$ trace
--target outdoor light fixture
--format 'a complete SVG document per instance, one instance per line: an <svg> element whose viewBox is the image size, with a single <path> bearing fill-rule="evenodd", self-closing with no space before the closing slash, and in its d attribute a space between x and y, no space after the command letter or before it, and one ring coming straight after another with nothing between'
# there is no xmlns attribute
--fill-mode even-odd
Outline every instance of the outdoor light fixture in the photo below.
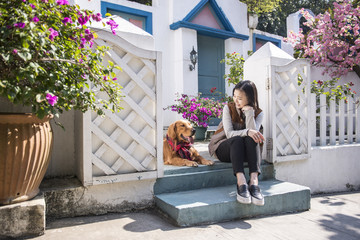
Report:
<svg viewBox="0 0 360 240"><path fill-rule="evenodd" d="M194 70L198 59L197 53L194 49L194 45L193 48L191 52L190 53L190 60L192 64L193 65L189 65L189 67L190 71Z"/></svg>

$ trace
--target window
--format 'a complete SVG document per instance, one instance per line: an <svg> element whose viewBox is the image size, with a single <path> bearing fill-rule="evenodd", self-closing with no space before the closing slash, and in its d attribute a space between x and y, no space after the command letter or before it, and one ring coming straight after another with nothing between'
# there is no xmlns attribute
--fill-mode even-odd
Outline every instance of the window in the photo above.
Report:
<svg viewBox="0 0 360 240"><path fill-rule="evenodd" d="M153 13L140 10L119 5L106 2L101 2L101 12L104 17L106 13L110 13L110 14L119 16L132 23L136 26L151 34L152 34L152 14Z"/></svg>

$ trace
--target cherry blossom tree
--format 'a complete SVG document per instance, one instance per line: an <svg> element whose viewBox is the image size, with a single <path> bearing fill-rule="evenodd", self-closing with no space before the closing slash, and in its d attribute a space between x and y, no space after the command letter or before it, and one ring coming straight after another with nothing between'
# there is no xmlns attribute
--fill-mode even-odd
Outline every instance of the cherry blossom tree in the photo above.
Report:
<svg viewBox="0 0 360 240"><path fill-rule="evenodd" d="M350 71L354 71L360 78L360 6L359 1L345 0L338 0L332 4L334 7L322 14L313 17L302 8L302 13L307 22L303 23L311 29L305 35L300 28L300 34L290 33L287 39L287 41L293 44L295 52L295 57L309 58L312 64L320 67L324 67L324 74L328 73L333 77L339 77L346 74Z"/></svg>

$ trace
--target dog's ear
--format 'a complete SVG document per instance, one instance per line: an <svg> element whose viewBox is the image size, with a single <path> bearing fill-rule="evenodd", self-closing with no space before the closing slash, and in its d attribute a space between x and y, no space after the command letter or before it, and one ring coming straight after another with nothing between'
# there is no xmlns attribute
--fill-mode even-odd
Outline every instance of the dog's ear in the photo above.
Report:
<svg viewBox="0 0 360 240"><path fill-rule="evenodd" d="M176 135L176 124L174 123L172 123L169 127L167 131L167 135L172 139L175 141L177 136Z"/></svg>

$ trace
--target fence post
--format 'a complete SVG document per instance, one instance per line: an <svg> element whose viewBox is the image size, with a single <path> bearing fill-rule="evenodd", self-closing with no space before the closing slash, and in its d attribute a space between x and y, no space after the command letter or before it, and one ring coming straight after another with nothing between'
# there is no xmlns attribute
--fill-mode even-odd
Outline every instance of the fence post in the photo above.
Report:
<svg viewBox="0 0 360 240"><path fill-rule="evenodd" d="M309 119L310 123L309 125L311 129L310 135L311 139L311 144L312 146L316 146L316 138L317 134L316 133L317 129L316 124L316 111L317 107L316 100L316 94L312 93L310 95L310 115Z"/></svg>
<svg viewBox="0 0 360 240"><path fill-rule="evenodd" d="M347 102L347 120L347 135L348 143L353 143L353 111L352 105L348 100Z"/></svg>
<svg viewBox="0 0 360 240"><path fill-rule="evenodd" d="M330 134L330 145L335 145L336 143L336 120L337 116L336 111L336 102L334 101L330 101L330 130L329 128Z"/></svg>
<svg viewBox="0 0 360 240"><path fill-rule="evenodd" d="M327 108L326 101L326 96L324 95L320 95L320 131L320 144L321 146L325 146L326 144L326 108Z"/></svg>
<svg viewBox="0 0 360 240"><path fill-rule="evenodd" d="M345 106L344 101L345 100L341 99L339 105L339 144L344 144L344 140L345 124L345 112L344 114Z"/></svg>

